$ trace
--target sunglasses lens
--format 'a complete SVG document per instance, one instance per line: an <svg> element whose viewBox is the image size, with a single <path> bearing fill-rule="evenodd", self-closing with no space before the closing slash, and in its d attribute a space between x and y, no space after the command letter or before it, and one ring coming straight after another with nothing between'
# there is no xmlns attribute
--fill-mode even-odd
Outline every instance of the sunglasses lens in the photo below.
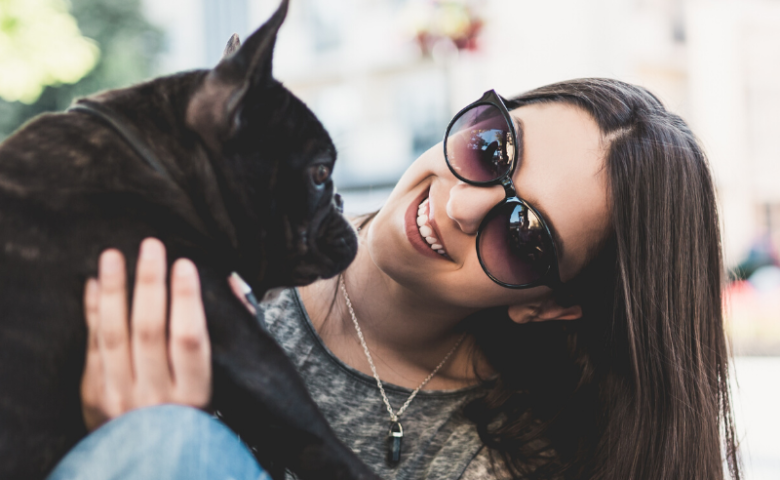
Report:
<svg viewBox="0 0 780 480"><path fill-rule="evenodd" d="M445 140L446 155L450 166L461 178L477 182L487 182L502 177L511 169L515 151L514 139L507 121L500 110L492 105L478 105L462 113L452 124Z"/></svg>
<svg viewBox="0 0 780 480"><path fill-rule="evenodd" d="M497 280L503 283L515 286L526 285L538 281L544 277L553 264L555 253L548 233L540 218L533 211L521 204L515 203L507 203L494 210L482 226L478 240L478 253L484 269Z"/></svg>

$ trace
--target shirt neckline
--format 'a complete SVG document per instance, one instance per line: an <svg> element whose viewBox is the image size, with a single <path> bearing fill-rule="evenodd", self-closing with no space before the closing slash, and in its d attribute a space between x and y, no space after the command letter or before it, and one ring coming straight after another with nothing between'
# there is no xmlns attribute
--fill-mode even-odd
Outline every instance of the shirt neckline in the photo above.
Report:
<svg viewBox="0 0 780 480"><path fill-rule="evenodd" d="M303 315L305 327L315 344L320 347L329 360L338 367L354 378L375 388L377 387L375 378L357 370L344 362L331 351L320 337L313 324L299 293L298 288L292 288L293 294L293 298L298 308ZM457 396L464 396L483 389L483 385L479 383L474 385L458 389L440 390L420 390L417 394L417 398L441 398ZM386 391L406 395L410 395L414 390L383 381L382 383L383 387Z"/></svg>

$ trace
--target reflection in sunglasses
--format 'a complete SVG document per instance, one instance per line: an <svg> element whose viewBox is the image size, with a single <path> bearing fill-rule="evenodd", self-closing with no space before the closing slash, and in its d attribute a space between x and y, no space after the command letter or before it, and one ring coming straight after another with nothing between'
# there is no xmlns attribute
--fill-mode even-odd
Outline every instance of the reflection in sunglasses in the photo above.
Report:
<svg viewBox="0 0 780 480"><path fill-rule="evenodd" d="M498 168L505 168L511 161L514 155L514 148L511 133L498 129L471 129L458 132L453 137L452 133L449 138L453 144L457 145L457 137L464 136L469 136L469 138L465 143L464 148L476 152L482 152L477 155L469 154L458 155L455 147L451 153L456 164L455 167L458 168L457 161L463 158L467 161L474 161L482 163L489 163ZM506 144L502 143L506 135Z"/></svg>
<svg viewBox="0 0 780 480"><path fill-rule="evenodd" d="M508 232L508 237L510 248L514 254L532 264L542 260L545 255L545 249L543 248L545 236L541 220L530 210L522 206L516 206L510 214Z"/></svg>

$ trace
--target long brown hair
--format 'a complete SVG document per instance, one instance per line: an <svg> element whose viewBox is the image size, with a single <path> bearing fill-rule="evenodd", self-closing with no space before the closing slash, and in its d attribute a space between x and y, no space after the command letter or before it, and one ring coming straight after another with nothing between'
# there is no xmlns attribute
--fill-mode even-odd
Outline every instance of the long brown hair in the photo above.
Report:
<svg viewBox="0 0 780 480"><path fill-rule="evenodd" d="M613 231L585 269L556 294L561 302L576 302L583 306L584 318L573 322L514 324L501 309L481 312L469 320L479 345L499 373L499 380L489 385L489 394L467 406L466 415L476 422L482 441L498 453L515 478L549 478L638 480L723 479L725 458L731 477L740 478L728 382L728 355L721 310L722 266L719 227L715 193L706 157L687 124L645 89L610 79L579 79L535 89L507 102L509 109L538 102L563 102L581 107L595 119L608 143L606 162L612 206Z"/></svg>

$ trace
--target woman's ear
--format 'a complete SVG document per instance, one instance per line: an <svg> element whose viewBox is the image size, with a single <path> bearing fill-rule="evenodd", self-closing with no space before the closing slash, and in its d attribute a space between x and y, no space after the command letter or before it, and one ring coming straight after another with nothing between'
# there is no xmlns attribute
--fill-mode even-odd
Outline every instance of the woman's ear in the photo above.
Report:
<svg viewBox="0 0 780 480"><path fill-rule="evenodd" d="M557 304L551 295L538 303L529 304L527 303L512 305L509 306L508 311L509 316L512 321L519 324L521 323L538 322L552 320L575 320L582 317L582 309L580 305L575 305L564 307Z"/></svg>

